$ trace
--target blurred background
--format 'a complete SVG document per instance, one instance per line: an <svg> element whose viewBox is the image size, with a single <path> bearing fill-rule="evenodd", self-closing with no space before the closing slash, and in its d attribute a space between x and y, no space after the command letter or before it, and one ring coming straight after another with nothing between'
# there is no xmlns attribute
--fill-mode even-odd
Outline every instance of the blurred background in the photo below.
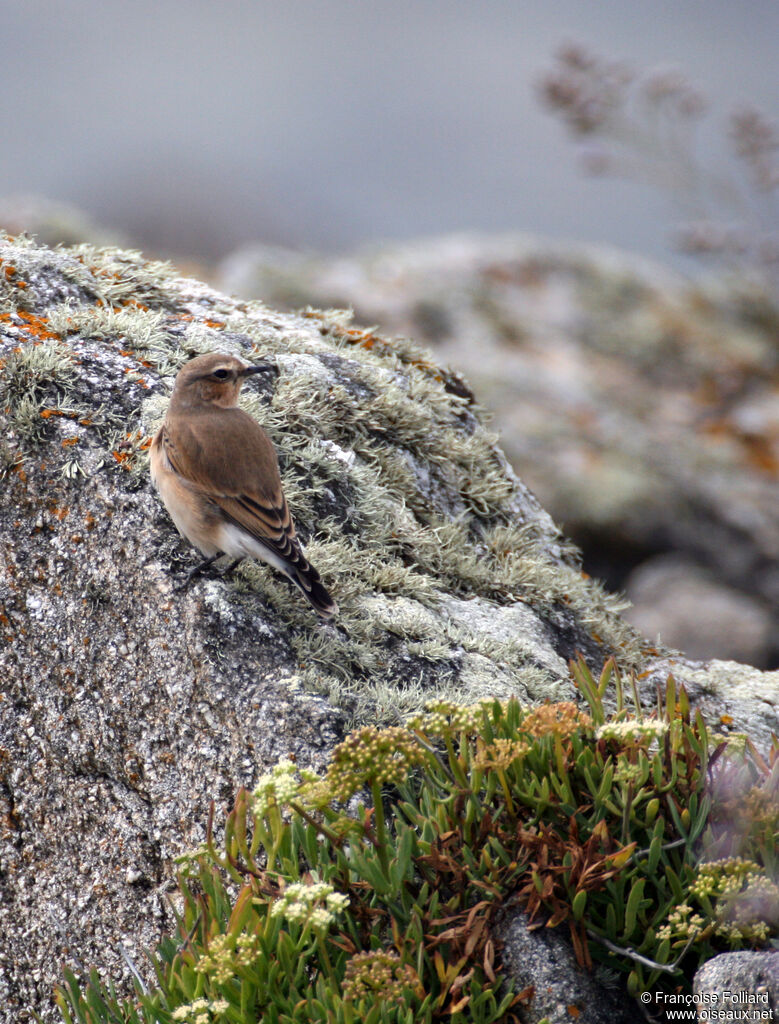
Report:
<svg viewBox="0 0 779 1024"><path fill-rule="evenodd" d="M576 39L607 56L642 66L678 66L710 97L714 123L702 139L704 150L722 147L720 128L729 107L744 100L774 110L779 96L779 5L773 0L734 4L729 0L610 0L591 5L580 0L492 0L478 4L461 0L221 0L135 0L131 4L93 0L28 0L1 4L0 75L2 79L0 197L34 194L73 204L145 249L212 261L244 243L253 240L332 250L368 241L414 237L457 230L524 231L564 239L607 242L657 257L667 252L667 206L663 198L634 186L588 181L579 174L564 132L538 103L536 84L561 44Z"/></svg>
<svg viewBox="0 0 779 1024"><path fill-rule="evenodd" d="M167 258L223 289L283 307L348 305L358 321L418 338L468 377L519 474L584 551L584 567L631 597L635 625L696 657L729 657L763 667L779 666L779 312L779 137L771 120L779 114L779 6L775 0L605 0L601 2L522 0L350 0L269 2L31 0L1 6L0 227L32 231L48 242L124 243Z"/></svg>

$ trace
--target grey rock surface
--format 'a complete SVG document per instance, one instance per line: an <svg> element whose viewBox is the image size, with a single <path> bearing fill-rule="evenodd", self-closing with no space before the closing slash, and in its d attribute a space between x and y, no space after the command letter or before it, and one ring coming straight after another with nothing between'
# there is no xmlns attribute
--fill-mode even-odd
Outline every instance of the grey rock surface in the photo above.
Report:
<svg viewBox="0 0 779 1024"><path fill-rule="evenodd" d="M750 648L757 668L779 665L779 441L779 313L763 296L735 286L693 286L685 279L628 254L597 247L579 247L520 236L456 235L405 243L378 245L339 257L300 255L260 246L241 249L222 265L221 286L280 305L351 305L359 322L379 325L383 331L425 339L443 359L467 373L484 405L493 412L503 447L514 468L585 553L587 570L621 590L631 569L658 554L675 552L708 570L716 583L740 591L774 627L770 641ZM674 606L655 605L650 628L671 643L680 597ZM721 633L716 648L701 647L701 656L740 660L744 649L737 636L728 649ZM701 621L700 645L707 639L706 613L691 594L684 615Z"/></svg>
<svg viewBox="0 0 779 1024"><path fill-rule="evenodd" d="M766 664L775 643L776 622L764 603L741 591L723 584L708 571L682 557L666 555L647 560L631 573L625 585L625 594L633 606L623 614L644 636L655 638L697 660L708 658L728 659L752 665Z"/></svg>
<svg viewBox="0 0 779 1024"><path fill-rule="evenodd" d="M589 973L577 965L571 944L560 929L530 929L525 915L519 912L498 934L504 945L501 952L502 962L509 966L520 990L533 985L534 993L528 1005L522 1004L522 1019L525 1024L540 1024L543 1020L550 1024L569 1024L574 1020L580 1024L634 1024L640 1018L637 1004L624 993L619 983L609 984L595 973Z"/></svg>
<svg viewBox="0 0 779 1024"><path fill-rule="evenodd" d="M735 733L744 733L765 753L770 749L773 735L779 733L779 671L764 672L749 666L730 661L713 660L705 662L696 662L680 656L663 656L649 658L639 683L641 699L649 709L656 704L655 697L658 688L664 690L669 674L687 691L691 704L700 710L705 720L715 733L726 737Z"/></svg>
<svg viewBox="0 0 779 1024"><path fill-rule="evenodd" d="M717 1011L724 1015L717 1019L728 1019L746 1022L772 1020L779 1018L779 951L760 952L737 952L721 954L706 962L696 973L694 980L694 994L711 1001L699 1005L698 1021L714 1018L705 1015L706 1011Z"/></svg>

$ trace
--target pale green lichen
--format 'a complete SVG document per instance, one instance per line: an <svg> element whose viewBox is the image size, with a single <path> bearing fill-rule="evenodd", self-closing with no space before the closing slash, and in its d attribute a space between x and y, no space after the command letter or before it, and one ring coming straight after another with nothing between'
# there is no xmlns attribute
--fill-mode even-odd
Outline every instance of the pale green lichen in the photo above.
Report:
<svg viewBox="0 0 779 1024"><path fill-rule="evenodd" d="M0 374L0 409L6 409L11 430L33 443L39 442L43 436L47 415L52 413L75 412L72 394L76 373L71 354L65 345L55 341L48 340L33 344L19 345L4 358Z"/></svg>

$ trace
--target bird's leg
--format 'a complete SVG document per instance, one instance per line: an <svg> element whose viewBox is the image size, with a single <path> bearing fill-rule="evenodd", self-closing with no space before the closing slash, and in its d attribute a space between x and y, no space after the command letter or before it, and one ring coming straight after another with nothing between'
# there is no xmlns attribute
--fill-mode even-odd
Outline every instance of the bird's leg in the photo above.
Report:
<svg viewBox="0 0 779 1024"><path fill-rule="evenodd" d="M243 556L235 559L230 562L223 568L218 570L220 576L224 576L233 571L243 560Z"/></svg>
<svg viewBox="0 0 779 1024"><path fill-rule="evenodd" d="M174 590L184 590L196 576L200 575L220 557L221 553L211 556L189 570L185 575L183 579L174 584Z"/></svg>

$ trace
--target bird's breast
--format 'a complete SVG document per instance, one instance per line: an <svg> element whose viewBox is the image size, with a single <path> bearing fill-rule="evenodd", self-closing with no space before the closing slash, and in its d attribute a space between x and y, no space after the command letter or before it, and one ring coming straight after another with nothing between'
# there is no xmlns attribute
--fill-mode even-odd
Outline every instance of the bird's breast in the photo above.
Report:
<svg viewBox="0 0 779 1024"><path fill-rule="evenodd" d="M160 433L155 437L150 454L150 468L152 480L165 506L181 536L201 551L205 557L210 557L222 549L219 543L222 520L217 508L206 496L187 484L172 467L166 455Z"/></svg>

